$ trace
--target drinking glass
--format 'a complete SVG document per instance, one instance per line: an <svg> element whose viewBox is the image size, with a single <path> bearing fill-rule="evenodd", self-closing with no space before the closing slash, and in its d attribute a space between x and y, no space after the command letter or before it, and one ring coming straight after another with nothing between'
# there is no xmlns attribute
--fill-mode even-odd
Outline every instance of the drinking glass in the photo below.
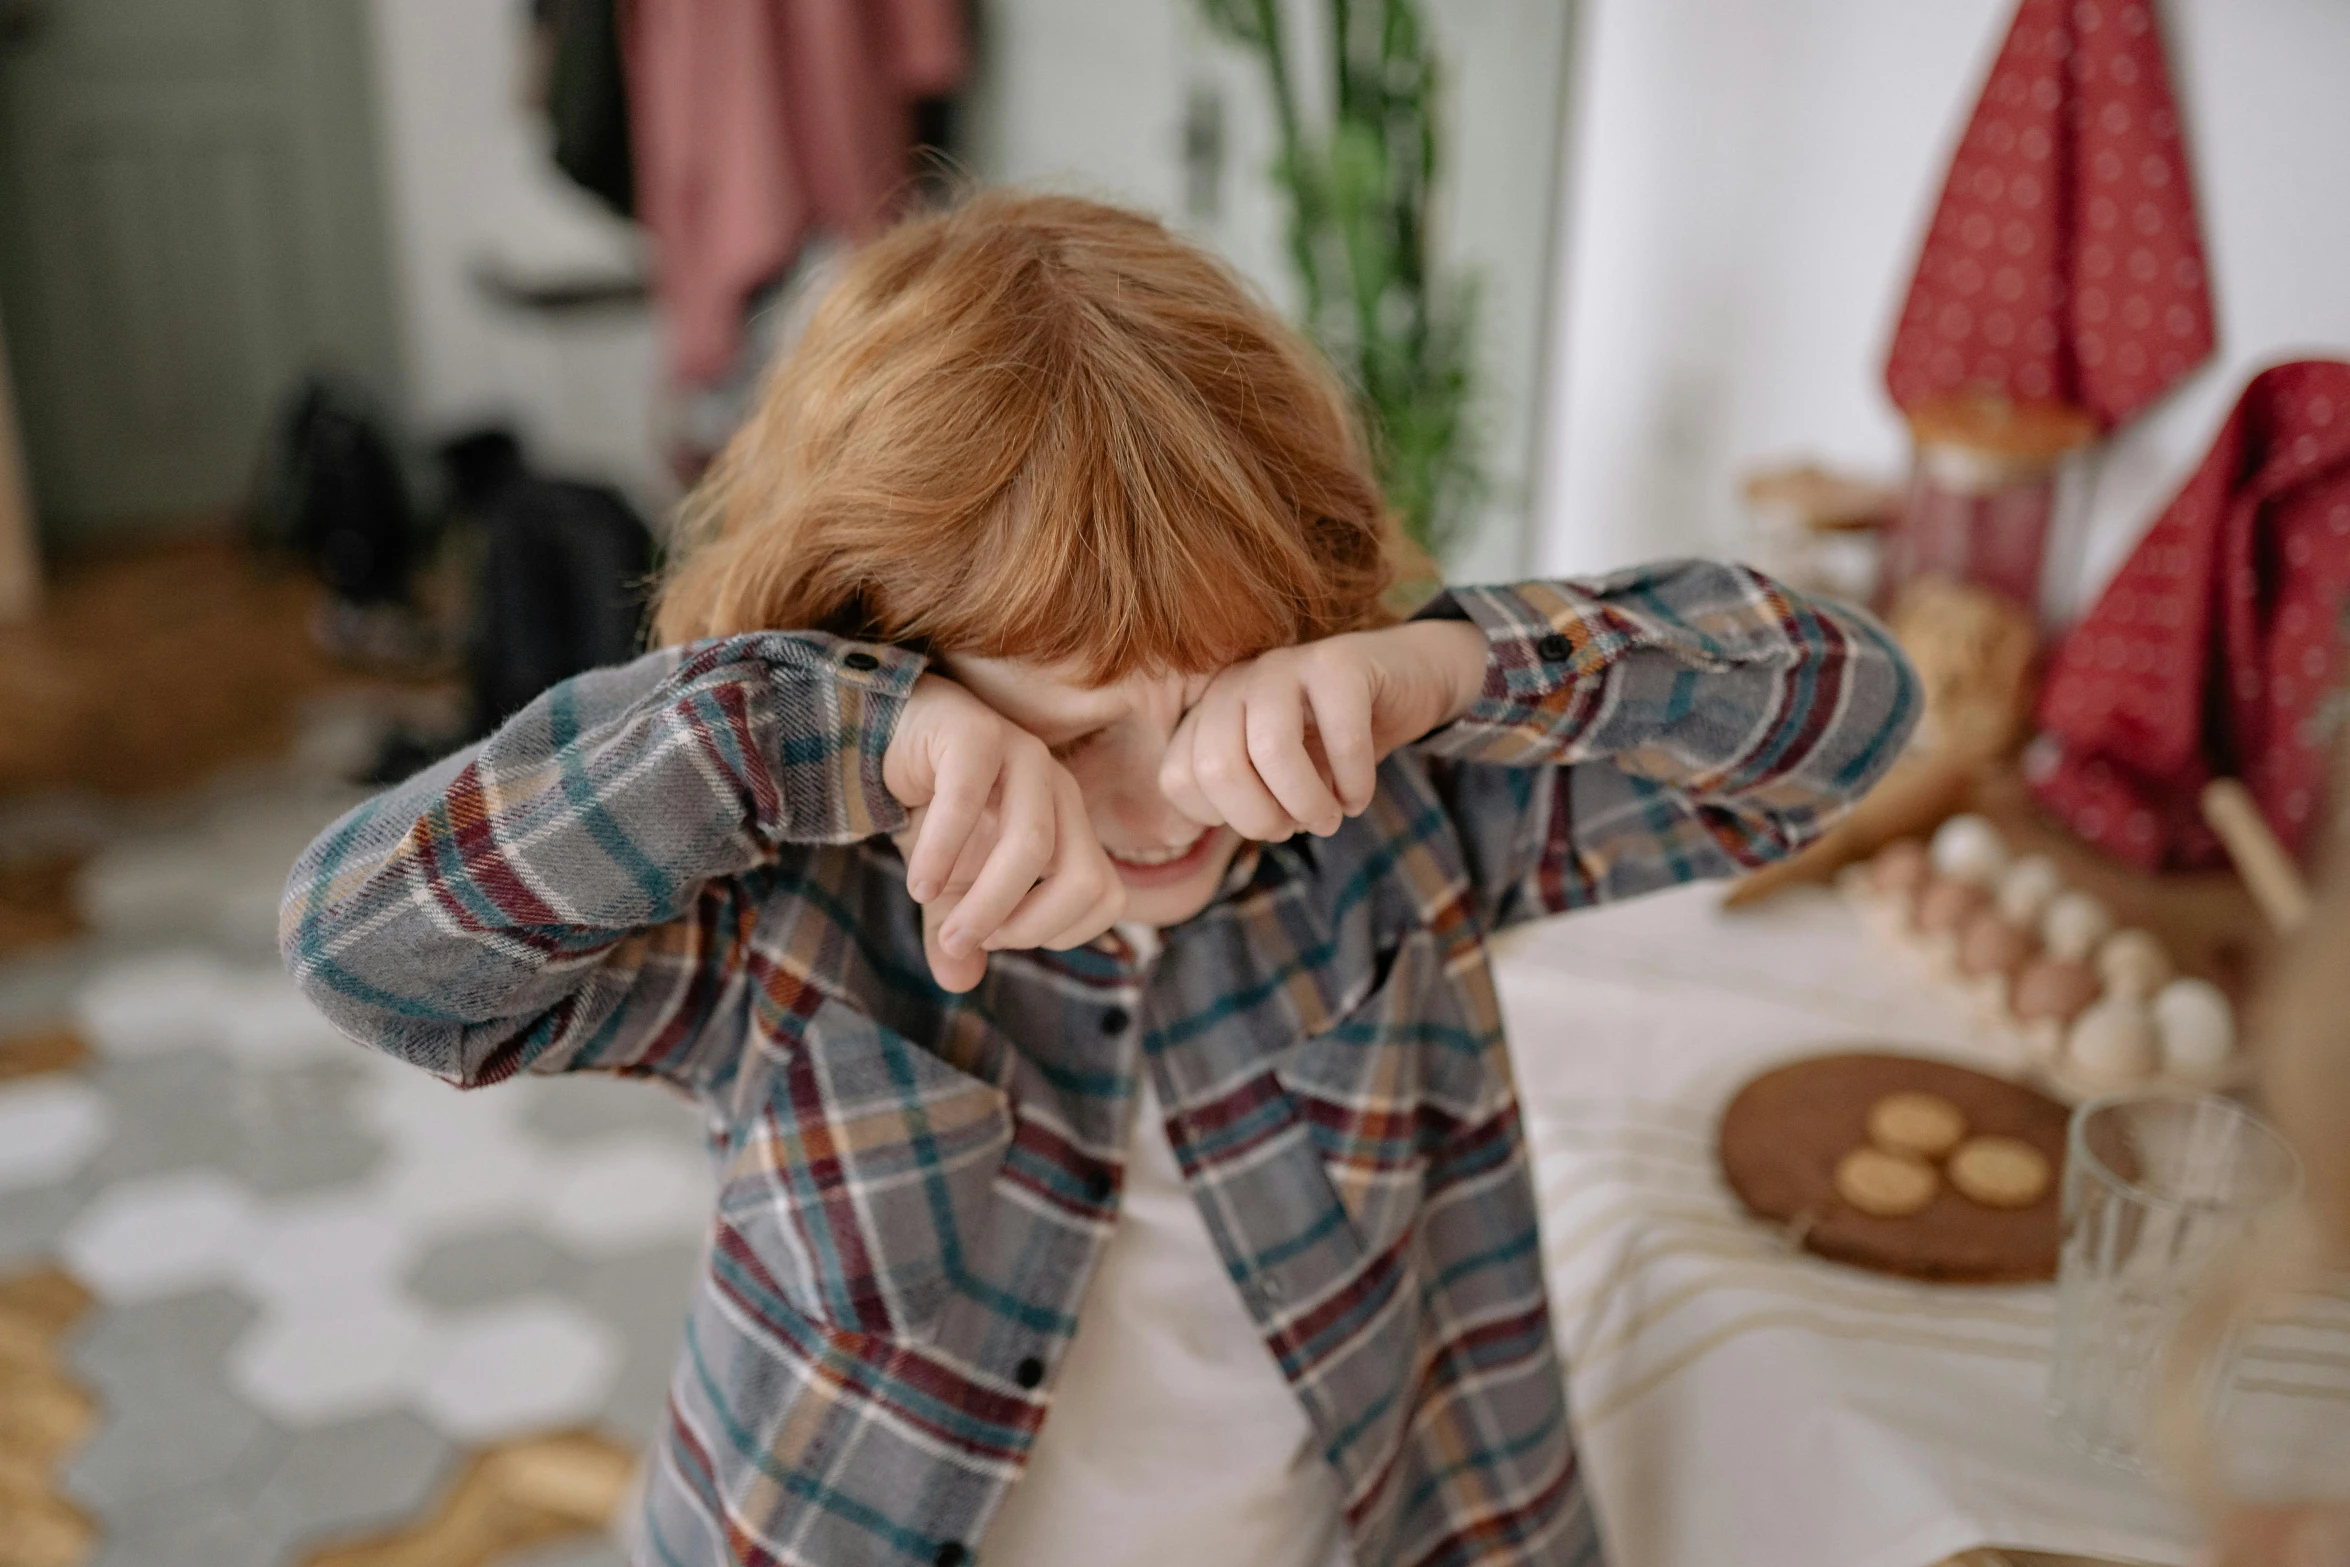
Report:
<svg viewBox="0 0 2350 1567"><path fill-rule="evenodd" d="M2223 1097L2150 1091L2111 1096L2081 1104L2071 1118L2063 1195L2058 1327L2051 1386L2051 1411L2067 1440L2102 1460L2142 1468L2142 1444L2169 1343L2210 1264L2261 1225L2281 1216L2299 1190L2300 1162L2282 1138L2251 1111Z"/></svg>

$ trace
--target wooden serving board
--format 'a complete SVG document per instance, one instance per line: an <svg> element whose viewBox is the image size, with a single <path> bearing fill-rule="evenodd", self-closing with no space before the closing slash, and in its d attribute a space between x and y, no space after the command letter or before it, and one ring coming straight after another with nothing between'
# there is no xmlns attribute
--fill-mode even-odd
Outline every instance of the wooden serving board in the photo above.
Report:
<svg viewBox="0 0 2350 1567"><path fill-rule="evenodd" d="M2057 1266L2061 1180L2069 1113L2065 1106L2023 1085L1943 1062L1896 1054L1852 1053L1807 1058L1772 1070L1748 1083L1724 1110L1717 1150L1726 1180L1745 1207L1821 1257L1878 1272L1951 1283L2013 1283L2052 1279ZM1943 1182L1928 1206L1900 1219L1873 1216L1854 1209L1836 1194L1832 1172L1844 1153L1867 1142L1866 1115L1878 1098L1900 1091L1927 1091L1953 1102L1967 1117L1970 1133L2018 1137L2046 1155L2053 1175L2047 1191L2028 1209L2000 1210L1976 1204Z"/></svg>

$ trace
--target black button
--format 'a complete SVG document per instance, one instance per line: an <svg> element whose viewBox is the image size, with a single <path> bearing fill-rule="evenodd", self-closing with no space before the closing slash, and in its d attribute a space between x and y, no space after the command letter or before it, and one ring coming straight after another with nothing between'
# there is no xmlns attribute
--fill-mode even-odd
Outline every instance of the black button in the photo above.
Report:
<svg viewBox="0 0 2350 1567"><path fill-rule="evenodd" d="M1090 1200L1096 1203L1105 1202L1112 1193L1114 1184L1109 1174L1101 1171L1095 1171L1087 1177L1086 1190Z"/></svg>
<svg viewBox="0 0 2350 1567"><path fill-rule="evenodd" d="M949 1541L939 1546L933 1557L934 1567L964 1567L970 1560L970 1551L960 1542Z"/></svg>
<svg viewBox="0 0 2350 1567"><path fill-rule="evenodd" d="M860 651L853 651L843 656L842 663L846 668L859 671L870 671L879 667L879 660L874 655Z"/></svg>
<svg viewBox="0 0 2350 1567"><path fill-rule="evenodd" d="M1101 1017L1101 1029L1106 1034L1116 1034L1124 1032L1129 1026L1131 1021L1130 1015L1125 1009L1113 1007L1107 1010Z"/></svg>
<svg viewBox="0 0 2350 1567"><path fill-rule="evenodd" d="M1573 650L1567 638L1557 633L1542 636L1535 644L1535 650L1542 659L1552 662L1562 662L1571 658Z"/></svg>
<svg viewBox="0 0 2350 1567"><path fill-rule="evenodd" d="M1041 1359L1031 1356L1020 1361L1015 1370L1015 1379L1023 1389L1034 1389L1044 1380L1045 1368Z"/></svg>

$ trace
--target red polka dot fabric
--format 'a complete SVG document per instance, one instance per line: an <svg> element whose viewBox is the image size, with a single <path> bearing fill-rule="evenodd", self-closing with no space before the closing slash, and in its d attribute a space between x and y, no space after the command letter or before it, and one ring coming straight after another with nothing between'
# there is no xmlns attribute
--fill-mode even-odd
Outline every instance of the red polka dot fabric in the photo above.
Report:
<svg viewBox="0 0 2350 1567"><path fill-rule="evenodd" d="M1952 163L1892 345L1886 373L1891 397L1904 409L1953 390L1993 389L2020 399L2054 399L2082 406L2110 430L2153 402L2213 351L2215 331L2195 204L2158 28L2148 0L2023 0Z"/></svg>
<svg viewBox="0 0 2350 1567"><path fill-rule="evenodd" d="M2350 601L2350 363L2307 361L2270 368L2251 381L2200 467L2146 534L2088 616L2058 645L2043 689L2039 738L2027 759L2036 796L2082 837L2146 869L2198 869L2224 863L2224 852L2200 819L2199 791L2214 776L2241 777L2284 844L2300 853L2325 810L2322 794L2330 737L2350 702L2350 662L2344 652Z"/></svg>

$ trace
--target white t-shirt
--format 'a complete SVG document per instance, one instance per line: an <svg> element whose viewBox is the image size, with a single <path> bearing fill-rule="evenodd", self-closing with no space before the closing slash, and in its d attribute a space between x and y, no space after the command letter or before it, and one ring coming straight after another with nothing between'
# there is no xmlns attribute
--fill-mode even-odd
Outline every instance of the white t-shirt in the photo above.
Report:
<svg viewBox="0 0 2350 1567"><path fill-rule="evenodd" d="M1147 1076L1137 1097L1120 1215L1083 1302L1076 1332L1055 1382L1052 1405L1025 1469L980 1541L976 1567L1343 1567L1352 1559L1345 1543L1336 1475L1321 1455L1315 1433L1248 1314L1182 1178Z"/></svg>

